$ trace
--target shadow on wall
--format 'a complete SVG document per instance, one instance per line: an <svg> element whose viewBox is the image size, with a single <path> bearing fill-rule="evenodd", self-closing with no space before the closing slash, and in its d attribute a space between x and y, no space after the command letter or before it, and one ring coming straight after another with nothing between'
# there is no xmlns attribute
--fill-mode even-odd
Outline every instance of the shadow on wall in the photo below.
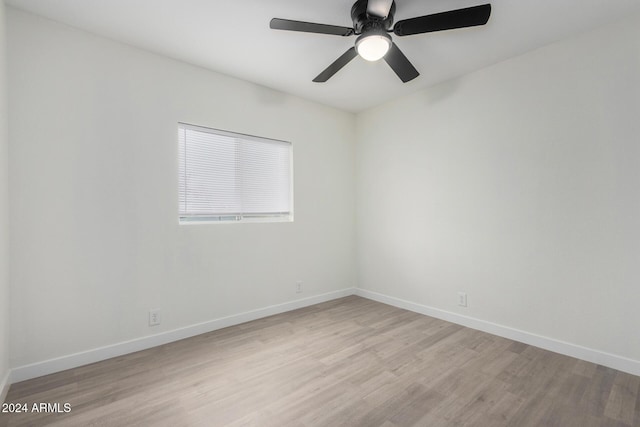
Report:
<svg viewBox="0 0 640 427"><path fill-rule="evenodd" d="M262 86L254 85L254 94L257 101L262 105L282 105L286 104L288 96L287 94Z"/></svg>
<svg viewBox="0 0 640 427"><path fill-rule="evenodd" d="M424 97L425 105L430 106L437 104L442 101L448 98L458 90L460 79L453 79L448 81L429 88L423 91Z"/></svg>

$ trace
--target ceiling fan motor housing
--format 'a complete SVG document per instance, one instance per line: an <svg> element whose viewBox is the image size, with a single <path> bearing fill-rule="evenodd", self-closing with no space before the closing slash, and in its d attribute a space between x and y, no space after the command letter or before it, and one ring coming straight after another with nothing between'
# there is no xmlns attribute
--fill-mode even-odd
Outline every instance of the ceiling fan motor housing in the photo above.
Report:
<svg viewBox="0 0 640 427"><path fill-rule="evenodd" d="M357 0L354 4L351 10L351 15L353 23L353 27L356 34L368 33L370 31L386 32L391 30L396 7L395 1L393 1L387 17L385 18L369 15L367 11L368 0Z"/></svg>

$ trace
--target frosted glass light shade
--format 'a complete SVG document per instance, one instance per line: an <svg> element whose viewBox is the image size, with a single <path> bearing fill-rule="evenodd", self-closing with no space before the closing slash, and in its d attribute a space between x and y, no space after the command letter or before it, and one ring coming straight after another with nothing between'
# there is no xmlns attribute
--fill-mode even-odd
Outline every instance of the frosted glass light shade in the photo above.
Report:
<svg viewBox="0 0 640 427"><path fill-rule="evenodd" d="M359 55L364 59L368 61L376 61L384 57L388 51L391 45L391 40L389 36L385 34L373 34L369 35L362 35L356 42L356 49Z"/></svg>

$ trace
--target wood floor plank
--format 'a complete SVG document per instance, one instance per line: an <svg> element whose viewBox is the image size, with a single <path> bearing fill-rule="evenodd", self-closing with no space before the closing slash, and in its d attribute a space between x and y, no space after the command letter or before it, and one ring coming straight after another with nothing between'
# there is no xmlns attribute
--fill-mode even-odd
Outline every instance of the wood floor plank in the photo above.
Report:
<svg viewBox="0 0 640 427"><path fill-rule="evenodd" d="M591 414L597 417L604 418L604 413L613 385L614 380L617 373L618 372L613 369L601 366L597 366L594 375L589 384L581 400L581 405Z"/></svg>
<svg viewBox="0 0 640 427"><path fill-rule="evenodd" d="M34 404L40 402L71 404L71 413L46 413L0 414L0 426L191 426L272 427L361 426L365 427L446 426L494 426L627 427L640 426L640 377L628 374L362 298L351 296L231 327L150 349L12 385L6 402Z"/></svg>
<svg viewBox="0 0 640 427"><path fill-rule="evenodd" d="M638 388L640 384L640 378L623 372L618 372L615 377L609 398L605 407L604 414L607 417L621 422L627 425L632 426L635 415L635 406L638 394Z"/></svg>

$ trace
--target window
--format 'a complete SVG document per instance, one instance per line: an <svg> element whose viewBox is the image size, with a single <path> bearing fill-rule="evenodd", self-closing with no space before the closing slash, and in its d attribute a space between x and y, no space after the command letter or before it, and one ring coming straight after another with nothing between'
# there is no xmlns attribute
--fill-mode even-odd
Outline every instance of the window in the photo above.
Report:
<svg viewBox="0 0 640 427"><path fill-rule="evenodd" d="M239 134L179 123L179 222L212 221L289 221L293 220L292 181L292 143Z"/></svg>

